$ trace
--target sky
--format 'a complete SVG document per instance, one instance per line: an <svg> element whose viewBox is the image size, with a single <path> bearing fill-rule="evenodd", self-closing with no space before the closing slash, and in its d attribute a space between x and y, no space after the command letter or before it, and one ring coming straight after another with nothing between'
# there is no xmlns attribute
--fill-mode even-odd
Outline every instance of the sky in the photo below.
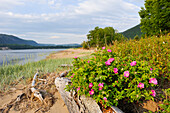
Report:
<svg viewBox="0 0 170 113"><path fill-rule="evenodd" d="M112 27L120 32L124 31L140 23L140 18L138 13L142 6L144 8L144 0L0 0L0 34L8 34L17 36L23 39L29 40L33 40L39 43L50 44L71 44L76 43L80 44L84 41L88 41L86 36L90 30L92 30L97 26L102 28L107 27Z"/></svg>

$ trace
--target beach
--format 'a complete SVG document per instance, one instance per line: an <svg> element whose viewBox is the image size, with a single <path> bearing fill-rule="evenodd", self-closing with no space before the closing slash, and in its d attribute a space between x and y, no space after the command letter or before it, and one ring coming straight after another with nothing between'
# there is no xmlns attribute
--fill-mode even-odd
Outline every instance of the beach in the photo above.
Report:
<svg viewBox="0 0 170 113"><path fill-rule="evenodd" d="M5 92L0 92L0 108L4 108L3 107L8 104L13 100L16 99L17 96L21 94L28 88L32 81L31 81L32 79L29 80L28 79L26 84L22 84L22 81L13 87L9 88L9 90ZM46 57L46 60L51 59L69 58L80 57L87 56L94 52L94 50L87 50L79 48L77 49L69 49L54 53L53 53ZM56 99L54 104L50 108L47 112L50 113L69 113L67 109L67 107L64 102L60 95L61 94L57 91L55 91L53 97ZM56 78L58 76L57 72L49 72L51 73L46 75L48 76L52 76ZM34 113L36 109L33 108L26 111L26 113ZM21 111L17 111L11 108L9 112L10 113L14 113L19 112ZM60 71L59 73L61 73Z"/></svg>

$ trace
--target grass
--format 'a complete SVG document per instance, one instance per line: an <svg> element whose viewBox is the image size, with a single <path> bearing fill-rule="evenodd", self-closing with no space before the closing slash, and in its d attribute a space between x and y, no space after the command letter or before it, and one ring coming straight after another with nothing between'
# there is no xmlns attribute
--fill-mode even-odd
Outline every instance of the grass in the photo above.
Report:
<svg viewBox="0 0 170 113"><path fill-rule="evenodd" d="M22 77L26 78L24 79L32 78L37 71L37 70L41 70L43 73L54 72L59 72L64 70L68 70L68 68L57 67L62 64L71 64L73 60L73 58L63 58L61 59L49 59L43 60L36 62L30 62L23 65L17 65L19 64L13 65L5 65L1 67L0 68L0 90L3 91L8 89L13 82ZM84 57L80 57L83 59L89 58L91 56L86 56Z"/></svg>

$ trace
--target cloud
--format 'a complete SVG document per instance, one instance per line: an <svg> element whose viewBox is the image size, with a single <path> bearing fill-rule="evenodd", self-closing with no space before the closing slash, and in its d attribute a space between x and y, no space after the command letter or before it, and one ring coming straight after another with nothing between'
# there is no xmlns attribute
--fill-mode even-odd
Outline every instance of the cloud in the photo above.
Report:
<svg viewBox="0 0 170 113"><path fill-rule="evenodd" d="M0 9L1 11L5 11L13 7L17 6L24 5L24 0L0 0Z"/></svg>
<svg viewBox="0 0 170 113"><path fill-rule="evenodd" d="M67 1L59 0L28 0L30 1L24 0L0 0L0 28L1 32L6 33L15 34L24 38L28 39L32 39L42 43L46 43L48 39L48 43L63 43L65 42L70 43L74 42L81 43L81 41L86 40L86 35L88 31L93 29L97 26L102 27L111 26L119 31L123 31L135 25L139 24L140 19L138 15L138 11L140 10L140 5L142 2L142 0L137 1L133 0L75 0L71 0ZM3 7L2 3L5 6L10 5L7 7Z"/></svg>
<svg viewBox="0 0 170 113"><path fill-rule="evenodd" d="M49 39L53 39L62 38L59 36L53 36L49 37Z"/></svg>

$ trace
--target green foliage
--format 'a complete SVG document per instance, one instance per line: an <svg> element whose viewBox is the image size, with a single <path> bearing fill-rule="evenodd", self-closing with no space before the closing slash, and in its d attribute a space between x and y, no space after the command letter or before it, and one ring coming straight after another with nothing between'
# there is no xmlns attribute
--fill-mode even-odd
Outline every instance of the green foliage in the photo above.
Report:
<svg viewBox="0 0 170 113"><path fill-rule="evenodd" d="M67 86L66 90L67 89L68 91L72 90L77 91L79 95L83 95L90 96L98 102L102 102L105 106L115 105L117 106L119 101L124 100L131 102L140 101L145 98L146 100L153 99L154 99L152 95L151 89L153 89L156 85L152 83L149 83L150 78L157 78L158 76L158 70L152 66L151 68L147 62L135 60L137 63L132 66L131 64L135 59L131 56L127 56L123 57L115 54L115 53L110 50L106 50L105 48L101 48L104 50L100 50L93 54L95 56L91 58L83 60L79 58L75 58L73 62L74 67L73 67L72 71L68 74L68 77L71 77L72 84ZM144 87L139 88L140 83L144 84ZM129 76L124 72L129 71ZM149 69L154 68L154 71Z"/></svg>
<svg viewBox="0 0 170 113"><path fill-rule="evenodd" d="M116 31L112 28L114 27L105 27L104 29L97 27L94 28L96 29L89 31L89 34L87 36L88 42L87 42L90 46L91 47L100 47L110 45L114 44L113 43L113 41L117 40L120 41L124 40L126 38L122 35L114 32Z"/></svg>
<svg viewBox="0 0 170 113"><path fill-rule="evenodd" d="M162 104L159 104L160 109L159 112L164 113L169 113L170 111L170 88L169 88L165 90L163 90L165 94L165 96Z"/></svg>
<svg viewBox="0 0 170 113"><path fill-rule="evenodd" d="M140 38L141 37L143 33L142 34L140 27L142 26L139 24L137 25L136 26L129 29L121 33L122 34L124 34L122 35L128 38L129 39L133 39L137 34Z"/></svg>
<svg viewBox="0 0 170 113"><path fill-rule="evenodd" d="M84 41L81 45L82 45L83 49L89 49L87 42Z"/></svg>
<svg viewBox="0 0 170 113"><path fill-rule="evenodd" d="M170 49L169 45L170 43L170 36L164 36L160 38L153 36L154 37L150 37L143 39L143 38L138 41L134 40L125 41L120 43L116 42L115 41L113 47L112 45L112 50L120 56L124 57L128 56L132 56L136 59L134 60L144 61L142 60L149 62L149 64L157 67L159 71L159 75L161 78L162 79L166 78L170 79L170 73L169 75L170 69L170 65L169 61L170 57L169 55Z"/></svg>
<svg viewBox="0 0 170 113"><path fill-rule="evenodd" d="M169 32L170 32L170 4L169 0L145 0L145 8L142 7L140 11L139 12L140 18L141 16L141 28L142 32L146 34L148 36L154 35L158 35L162 33L165 34Z"/></svg>
<svg viewBox="0 0 170 113"><path fill-rule="evenodd" d="M135 40L139 40L139 36L137 34L134 38Z"/></svg>

